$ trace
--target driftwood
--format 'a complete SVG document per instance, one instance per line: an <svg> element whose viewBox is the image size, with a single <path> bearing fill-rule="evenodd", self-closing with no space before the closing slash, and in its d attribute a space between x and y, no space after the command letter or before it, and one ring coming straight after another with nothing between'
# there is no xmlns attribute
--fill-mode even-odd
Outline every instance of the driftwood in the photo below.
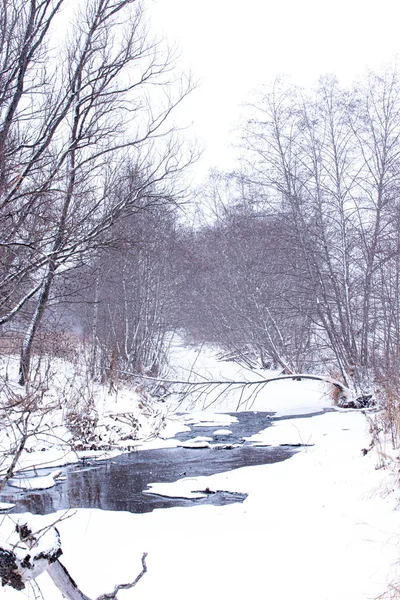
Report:
<svg viewBox="0 0 400 600"><path fill-rule="evenodd" d="M33 532L33 529L27 521L22 520L16 525L16 530L23 545L11 545L4 543L0 544L0 577L3 586L8 585L19 591L24 589L27 583L46 571L62 594L68 600L92 600L81 591L65 567L59 559L62 553L60 536L55 526L47 527L41 530ZM142 564L142 569L133 582L116 585L112 592L100 595L96 600L117 600L117 593L121 590L133 588L147 571L146 558L148 553L144 553L141 560Z"/></svg>

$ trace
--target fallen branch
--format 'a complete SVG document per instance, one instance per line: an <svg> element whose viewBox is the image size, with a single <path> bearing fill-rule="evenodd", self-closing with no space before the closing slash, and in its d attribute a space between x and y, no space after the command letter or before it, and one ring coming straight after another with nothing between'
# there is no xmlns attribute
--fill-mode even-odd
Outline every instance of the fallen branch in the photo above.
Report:
<svg viewBox="0 0 400 600"><path fill-rule="evenodd" d="M219 380L192 381L188 380L177 380L165 378L159 378L142 375L120 370L119 372L129 375L133 377L160 383L167 383L179 385L184 385L192 387L211 386L209 385L218 386L226 385L224 386L253 386L265 384L272 382L284 380L293 380L297 381L306 380L315 380L330 384L338 388L340 392L341 392L347 396L351 396L351 392L350 389L340 382L332 378L315 375L299 373L295 373L287 375L280 375L268 378L251 381Z"/></svg>
<svg viewBox="0 0 400 600"><path fill-rule="evenodd" d="M78 587L63 564L58 559L48 566L47 571L54 583L64 596L69 600L92 600L82 592ZM133 582L129 583L116 585L113 592L102 594L95 600L117 600L117 593L121 590L131 589L135 586L147 571L146 558L148 553L143 553L141 561L142 563L142 569Z"/></svg>
<svg viewBox="0 0 400 600"><path fill-rule="evenodd" d="M53 582L67 600L92 600L82 592L78 587L63 564L58 559L48 566L47 571Z"/></svg>
<svg viewBox="0 0 400 600"><path fill-rule="evenodd" d="M111 600L116 599L116 594L121 590L130 589L134 587L139 581L147 571L147 567L146 562L147 552L143 553L141 561L142 565L142 571L140 572L132 583L124 584L120 584L115 587L113 592L104 594L98 597L97 600Z"/></svg>

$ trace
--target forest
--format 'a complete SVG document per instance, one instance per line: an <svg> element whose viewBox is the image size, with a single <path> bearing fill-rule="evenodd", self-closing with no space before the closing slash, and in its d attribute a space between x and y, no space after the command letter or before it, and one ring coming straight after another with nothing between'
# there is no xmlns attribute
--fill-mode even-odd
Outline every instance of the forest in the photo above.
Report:
<svg viewBox="0 0 400 600"><path fill-rule="evenodd" d="M189 346L212 346L247 369L283 376L311 376L337 382L334 403L344 407L343 388L350 394L355 407L379 407L394 447L399 445L400 407L400 68L395 64L379 72L369 71L351 85L344 86L332 75L323 75L312 89L305 91L282 76L250 96L237 127L238 167L229 171L212 169L203 183L192 187L187 174L199 157L199 149L189 142L174 120L177 110L196 89L196 82L176 68L176 54L152 36L143 6L135 0L91 0L81 3L73 15L67 0L4 0L0 12L0 334L2 431L11 440L1 456L1 491L15 474L19 460L31 439L37 437L48 409L45 399L52 378L67 362L86 383L73 397L65 389L55 403L63 408L70 435L85 448L96 448L100 440L93 435L98 422L93 397L87 391L100 384L111 394L125 386L161 405L174 389L169 370L169 354L175 335Z"/></svg>
<svg viewBox="0 0 400 600"><path fill-rule="evenodd" d="M397 66L380 73L370 72L349 88L343 88L333 76L325 76L307 93L282 79L264 87L248 104L238 125L240 169L227 173L212 171L206 183L196 190L189 189L184 170L197 158L173 124L173 111L196 87L173 70L174 57L150 38L141 7L131 0L91 2L78 13L79 25L57 48L49 42L64 2L8 2L2 14L0 143L1 237L0 318L3 349L20 353L19 381L22 386L30 378L32 353L63 353L72 345L84 344L88 350L90 376L113 384L113 379L162 374L171 332L179 330L193 342L212 342L248 361L279 369L284 373L313 372L338 378L358 396L374 393L396 403L399 350L399 265L400 84ZM191 197L199 214L181 218Z"/></svg>

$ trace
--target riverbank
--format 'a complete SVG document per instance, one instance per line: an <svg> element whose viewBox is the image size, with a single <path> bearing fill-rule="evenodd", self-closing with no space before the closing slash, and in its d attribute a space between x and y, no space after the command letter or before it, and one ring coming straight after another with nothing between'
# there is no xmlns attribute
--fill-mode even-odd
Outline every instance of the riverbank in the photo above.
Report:
<svg viewBox="0 0 400 600"><path fill-rule="evenodd" d="M140 600L159 597L171 600L218 598L238 600L248 596L287 600L294 597L306 600L362 600L379 597L396 579L400 533L394 482L388 472L376 468L378 456L374 450L364 456L362 451L369 443L368 424L363 413L346 411L279 422L259 434L254 441L260 444L303 443L311 444L286 461L270 465L244 468L203 478L188 478L153 489L159 494L188 496L196 490L226 490L247 493L248 497L243 504L162 509L146 514L136 514L95 510L78 510L69 519L58 524L64 553L62 560L83 591L92 598L112 589L116 583L131 581L139 571L142 552L148 551L148 572L133 590L121 593L121 598ZM45 574L37 579L45 599L61 600L61 596ZM21 593L4 587L0 595L8 599L21 597ZM14 515L3 519L3 526L11 527ZM43 522L53 522L57 515L43 516ZM27 597L35 597L31 589Z"/></svg>
<svg viewBox="0 0 400 600"><path fill-rule="evenodd" d="M344 410L311 415L331 405L329 395L318 383L296 381L267 385L254 400L252 409L277 411L292 418L276 422L250 439L257 445L306 444L294 456L280 463L242 468L206 477L183 477L172 483L161 484L155 480L151 488L153 492L170 496L190 497L197 492L222 490L249 494L242 504L160 509L144 514L81 509L68 514L69 518L57 524L62 540L63 562L81 589L91 598L112 590L115 584L132 581L140 570L142 553L147 552L148 571L133 590L120 592L120 600L147 600L160 597L169 600L229 600L241 600L245 597L263 597L275 600L363 600L379 598L397 582L397 565L400 555L400 520L397 508L399 495L395 469L380 468L389 451L383 446L369 449L371 438L368 419L359 411ZM191 416L194 422L213 423L217 427L229 428L226 412L237 399L228 396L212 403L214 413L197 411ZM45 599L61 600L61 595L44 573L36 580ZM0 597L10 600L25 597L34 598L37 590L27 588L22 593L3 587ZM14 526L17 515L3 516L2 529L3 535ZM43 517L43 523L52 523L64 513ZM226 363L229 371L236 369L233 363ZM173 445L174 439L159 442Z"/></svg>

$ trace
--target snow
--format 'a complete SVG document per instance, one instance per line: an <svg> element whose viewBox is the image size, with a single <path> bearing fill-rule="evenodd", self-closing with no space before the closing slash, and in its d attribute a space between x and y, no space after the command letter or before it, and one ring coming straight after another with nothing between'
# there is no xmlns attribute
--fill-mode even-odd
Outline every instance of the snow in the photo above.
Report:
<svg viewBox="0 0 400 600"><path fill-rule="evenodd" d="M227 436L232 434L232 431L228 429L219 429L213 432L214 437L215 436Z"/></svg>
<svg viewBox="0 0 400 600"><path fill-rule="evenodd" d="M69 521L58 523L64 554L62 560L83 591L93 598L112 589L116 583L131 581L140 570L140 558L144 550L148 552L148 573L132 591L125 592L123 597L141 600L158 597L201 600L205 597L241 600L245 597L262 597L286 600L293 597L306 600L362 600L378 597L396 576L394 569L399 553L399 520L389 483L387 473L375 469L376 457L371 452L363 457L360 451L368 442L365 417L359 412L335 412L299 420L296 425L302 438L312 433L315 445L299 452L286 461L264 466L243 468L209 477L186 479L175 483L151 485L151 493L165 493L194 498L203 495L197 490L234 490L250 494L244 503L225 506L195 506L188 508L159 509L147 514L118 513L81 509ZM37 579L45 598L62 599L45 573ZM280 430L279 439L285 441L285 423L278 423L271 428ZM7 589L2 592L6 598L17 598L17 592ZM58 515L42 517L45 523L54 522Z"/></svg>
<svg viewBox="0 0 400 600"><path fill-rule="evenodd" d="M8 483L13 487L14 487L26 490L39 490L50 489L56 485L56 480L62 472L56 471L45 476L27 477L23 477L11 478Z"/></svg>
<svg viewBox="0 0 400 600"><path fill-rule="evenodd" d="M184 423L198 426L199 427L211 427L216 426L229 425L238 421L238 419L234 416L226 414L220 414L209 411L196 412L192 411L189 415L183 415L182 419Z"/></svg>
<svg viewBox="0 0 400 600"><path fill-rule="evenodd" d="M52 555L56 554L60 546L60 538L56 530L53 525L49 526L47 524L44 526L42 516L35 516L27 513L18 519L18 527L22 528L25 527L34 534L36 533L35 538L35 542L30 551L32 558L41 554ZM14 540L14 546L18 541Z"/></svg>
<svg viewBox="0 0 400 600"><path fill-rule="evenodd" d="M209 443L213 439L209 437L197 436L195 437L187 440L183 442L179 442L178 446L180 447L187 448L209 448L211 447Z"/></svg>
<svg viewBox="0 0 400 600"><path fill-rule="evenodd" d="M182 508L159 509L143 514L79 509L68 519L57 523L63 550L61 560L84 593L93 598L112 590L116 584L132 582L141 569L141 555L146 550L148 571L134 589L121 592L121 600L160 598L183 600L266 598L277 600L362 600L378 598L400 579L398 568L400 548L399 490L397 472L378 468L386 451L384 444L368 451L371 439L367 417L359 411L322 411L332 406L327 385L308 381L284 381L264 386L258 395L240 404L243 410L265 410L293 417L279 421L250 438L251 443L265 445L306 444L285 461L261 466L246 467L206 477L184 478L172 483L153 482L147 492L193 499L204 497L202 490L240 492L248 495L244 502L222 506L198 505ZM195 414L180 417L180 424L173 418L172 428L178 430L188 422L227 428L233 417L227 414L238 401L237 396L216 399L206 415L197 409L209 405L210 398L198 400ZM179 348L179 369L219 377L244 376L244 370L231 363L218 364L213 349L202 348L193 367L193 348L184 363L184 348ZM61 600L62 596L45 572L36 579L44 598ZM2 518L1 529L7 539L18 516L7 515ZM55 523L64 513L38 517L38 528ZM17 600L22 594L8 587L0 589L0 599ZM35 598L36 590L28 586L23 597ZM178 404L180 412L191 404L188 399ZM176 440L159 440L163 443L176 444ZM143 447L157 443L150 440Z"/></svg>
<svg viewBox="0 0 400 600"><path fill-rule="evenodd" d="M187 498L185 499L202 498L208 495L199 490L199 484L200 478L190 478L180 480L171 485L167 483L155 483L149 485L149 489L144 491L144 493L176 498Z"/></svg>
<svg viewBox="0 0 400 600"><path fill-rule="evenodd" d="M179 446L184 448L193 449L200 449L209 448L211 447L209 443L205 441L197 440L195 441L189 441L180 443Z"/></svg>
<svg viewBox="0 0 400 600"><path fill-rule="evenodd" d="M332 396L333 386L328 383L310 380L295 381L289 380L273 381L256 385L256 383L278 375L278 371L251 370L232 361L220 361L220 350L207 345L189 348L182 342L172 346L172 364L170 378L202 382L211 380L224 382L224 385L216 386L205 393L200 391L171 403L173 407L182 412L195 410L199 421L210 411L221 414L218 424L223 427L229 425L228 414L224 423L222 413L240 411L272 411L278 416L309 414L332 407ZM253 383L246 388L230 383L237 381ZM208 422L204 422L204 426L210 426L213 420L211 417ZM202 416L198 411L199 407L204 411Z"/></svg>

